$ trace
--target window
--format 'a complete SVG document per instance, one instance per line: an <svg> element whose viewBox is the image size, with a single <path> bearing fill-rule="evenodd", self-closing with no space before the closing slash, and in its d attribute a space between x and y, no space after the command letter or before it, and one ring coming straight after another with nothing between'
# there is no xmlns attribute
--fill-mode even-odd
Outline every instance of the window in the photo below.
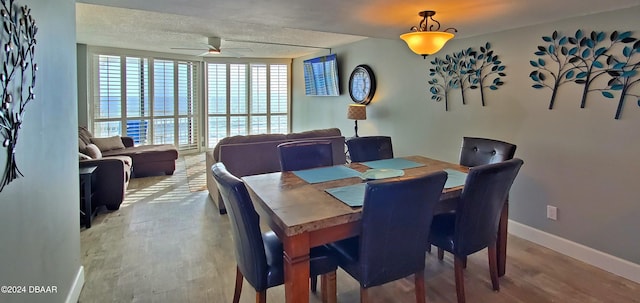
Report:
<svg viewBox="0 0 640 303"><path fill-rule="evenodd" d="M119 135L133 137L135 145L154 144L174 144L181 150L198 150L198 114L198 62L167 60L140 57L96 55L95 59L93 111L93 131L95 136L100 137Z"/></svg>
<svg viewBox="0 0 640 303"><path fill-rule="evenodd" d="M205 62L167 57L158 59L140 52L121 51L97 47L92 49L93 56L91 98L89 106L89 127L97 138L118 135L132 137L135 145L160 144L174 144L181 151L196 151L205 146L212 148L224 137L238 135L276 133L287 133L290 129L290 59L243 59L207 58Z"/></svg>
<svg viewBox="0 0 640 303"><path fill-rule="evenodd" d="M277 133L287 133L289 129L289 64L279 64L255 63L250 64L226 63L206 63L207 76L206 87L208 135L208 147L213 148L219 140L227 136L254 134Z"/></svg>

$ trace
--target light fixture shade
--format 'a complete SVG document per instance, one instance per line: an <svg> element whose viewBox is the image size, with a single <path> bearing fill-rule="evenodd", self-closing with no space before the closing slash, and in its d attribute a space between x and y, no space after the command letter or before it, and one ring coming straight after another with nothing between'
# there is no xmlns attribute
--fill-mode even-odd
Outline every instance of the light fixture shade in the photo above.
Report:
<svg viewBox="0 0 640 303"><path fill-rule="evenodd" d="M349 106L347 115L348 119L355 120L366 120L367 116L366 115L366 105L360 104L350 104Z"/></svg>
<svg viewBox="0 0 640 303"><path fill-rule="evenodd" d="M454 34L448 32L428 31L417 31L406 33L401 35L400 38L405 41L409 48L415 53L422 56L431 55L437 52L442 49L447 42L454 37Z"/></svg>

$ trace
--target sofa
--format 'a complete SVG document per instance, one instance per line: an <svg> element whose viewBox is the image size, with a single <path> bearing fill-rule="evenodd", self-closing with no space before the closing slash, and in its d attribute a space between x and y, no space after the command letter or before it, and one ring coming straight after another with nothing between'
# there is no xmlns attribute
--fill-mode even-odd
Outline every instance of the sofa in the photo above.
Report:
<svg viewBox="0 0 640 303"><path fill-rule="evenodd" d="M127 156L114 156L102 157L98 159L88 159L81 156L79 162L79 168L95 166L97 167L92 178L92 190L93 194L91 203L92 207L92 211L96 208L103 205L110 210L118 210L124 199L127 187L130 181L132 160Z"/></svg>
<svg viewBox="0 0 640 303"><path fill-rule="evenodd" d="M280 171L280 165L277 147L281 143L299 140L326 140L331 141L332 145L334 165L346 163L344 141L345 139L338 128L332 128L287 134L270 134L237 136L227 137L220 140L213 150L206 152L206 166L209 170L216 162L223 162L230 173L238 177ZM226 209L211 172L207 172L206 178L209 194L221 214L226 214Z"/></svg>
<svg viewBox="0 0 640 303"><path fill-rule="evenodd" d="M171 144L163 144L134 146L134 140L130 137L126 137L114 136L106 138L97 138L92 135L86 127L79 127L79 152L85 154L94 159L98 157L127 156L131 158L132 162L132 177L140 177L165 173L164 174L172 175L175 170L175 162L178 157L178 152L175 146Z"/></svg>

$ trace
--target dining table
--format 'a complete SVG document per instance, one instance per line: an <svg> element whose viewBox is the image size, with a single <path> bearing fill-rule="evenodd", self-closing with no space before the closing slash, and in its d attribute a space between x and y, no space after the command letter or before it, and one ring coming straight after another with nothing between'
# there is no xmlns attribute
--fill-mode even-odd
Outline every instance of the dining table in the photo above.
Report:
<svg viewBox="0 0 640 303"><path fill-rule="evenodd" d="M309 302L309 254L311 248L359 235L360 231L361 207L351 207L328 192L333 189L354 186L368 181L356 175L328 181L303 179L304 175L299 172L275 172L242 177L260 217L282 241L285 279L285 297L287 303ZM443 170L459 172L467 175L468 167L422 156L416 155L393 159L418 164L401 170L403 175L408 177L423 175ZM434 213L441 213L455 210L459 198L463 189L464 181L449 187L445 186ZM498 232L497 253L500 275L504 275L504 267L506 260L506 245L508 204L505 203ZM335 168L347 168L359 173L364 173L376 166L366 163L341 164Z"/></svg>

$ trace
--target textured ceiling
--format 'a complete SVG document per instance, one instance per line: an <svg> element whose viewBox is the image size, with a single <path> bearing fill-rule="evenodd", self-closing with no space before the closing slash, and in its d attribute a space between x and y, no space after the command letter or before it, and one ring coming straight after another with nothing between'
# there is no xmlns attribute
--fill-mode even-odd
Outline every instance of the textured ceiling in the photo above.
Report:
<svg viewBox="0 0 640 303"><path fill-rule="evenodd" d="M444 27L454 27L458 29L457 37L468 37L579 16L640 5L640 0L536 0L462 0L456 1L376 0L155 0L77 0L77 42L92 45L194 55L202 54L207 48L207 37L221 37L222 56L239 57L294 58L318 51L318 48L329 48L353 42L368 37L395 39L419 22L418 11L434 9L437 13L435 17ZM232 40L241 40L309 46L314 47L282 46L268 44L237 42ZM194 50L176 50L181 47Z"/></svg>

